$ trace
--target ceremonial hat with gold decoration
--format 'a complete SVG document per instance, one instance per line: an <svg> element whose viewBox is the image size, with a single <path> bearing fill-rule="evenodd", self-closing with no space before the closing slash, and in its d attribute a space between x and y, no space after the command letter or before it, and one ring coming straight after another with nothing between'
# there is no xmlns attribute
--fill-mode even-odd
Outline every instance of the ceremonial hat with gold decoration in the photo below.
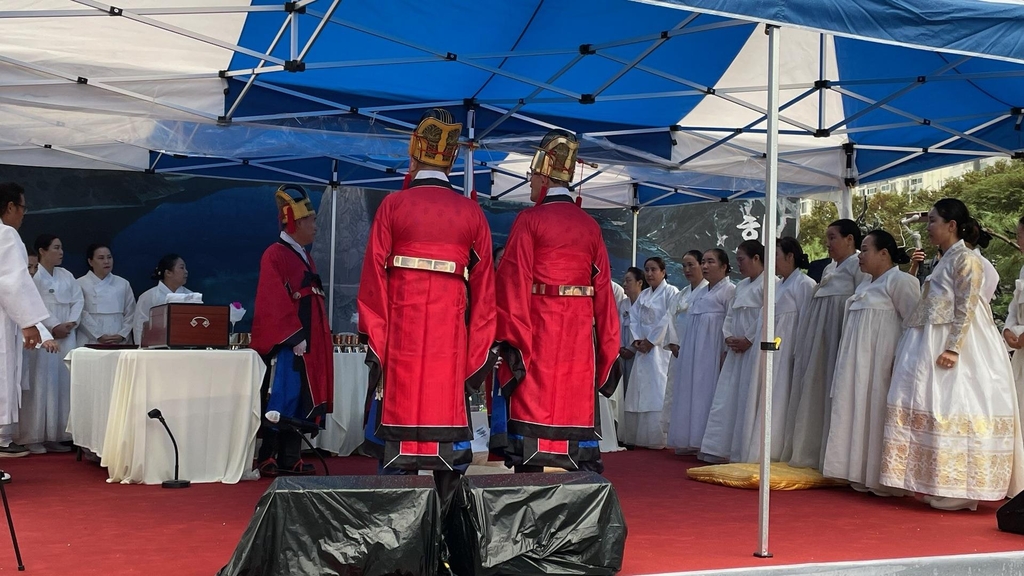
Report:
<svg viewBox="0 0 1024 576"><path fill-rule="evenodd" d="M441 108L434 108L424 114L410 139L409 152L411 158L424 165L446 170L452 167L459 153L459 138L462 131L462 124L455 122L450 112Z"/></svg>
<svg viewBox="0 0 1024 576"><path fill-rule="evenodd" d="M278 188L275 194L280 223L286 226L286 231L290 234L295 232L295 221L308 217L316 215L307 192L302 186L291 184L285 184Z"/></svg>
<svg viewBox="0 0 1024 576"><path fill-rule="evenodd" d="M565 130L555 129L546 134L534 156L530 168L531 172L543 175L555 180L569 183L573 180L579 147L579 143L574 134Z"/></svg>

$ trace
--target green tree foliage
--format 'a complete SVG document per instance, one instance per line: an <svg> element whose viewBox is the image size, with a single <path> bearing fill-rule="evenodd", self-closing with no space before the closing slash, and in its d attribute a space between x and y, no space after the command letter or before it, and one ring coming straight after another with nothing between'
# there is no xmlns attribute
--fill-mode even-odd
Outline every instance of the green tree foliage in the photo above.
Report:
<svg viewBox="0 0 1024 576"><path fill-rule="evenodd" d="M913 246L911 236L898 223L908 212L927 211L936 200L946 197L955 197L965 202L974 217L988 230L1012 242L1015 238L1016 224L1024 212L1024 161L1001 161L991 166L950 180L937 190L926 190L912 194L900 193L881 193L854 200L854 212L867 230L879 228L889 231L904 245ZM1014 285L1024 260L1018 248L997 236L983 252L999 272L1000 282L996 297L992 304L994 315L1004 320ZM800 219L800 241L812 260L826 257L824 239L827 225L838 218L836 208L831 202L816 203L810 214ZM911 228L921 234L923 247L930 257L936 249L929 245L924 224L912 224Z"/></svg>

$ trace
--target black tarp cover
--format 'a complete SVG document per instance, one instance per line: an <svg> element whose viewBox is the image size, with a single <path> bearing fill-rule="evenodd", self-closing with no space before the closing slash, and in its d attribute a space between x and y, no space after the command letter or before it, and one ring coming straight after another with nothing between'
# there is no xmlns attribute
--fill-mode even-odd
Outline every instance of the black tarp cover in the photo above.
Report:
<svg viewBox="0 0 1024 576"><path fill-rule="evenodd" d="M457 576L545 574L576 575L613 575L621 569L627 529L615 490L606 479L592 472L467 476L463 481L454 509L447 519L446 534L453 570Z"/></svg>
<svg viewBox="0 0 1024 576"><path fill-rule="evenodd" d="M434 574L437 567L440 530L440 508L434 482L430 476L338 476L276 479L260 499L255 512L229 563L219 572L220 576L324 575L351 576L382 576L387 575L420 576Z"/></svg>

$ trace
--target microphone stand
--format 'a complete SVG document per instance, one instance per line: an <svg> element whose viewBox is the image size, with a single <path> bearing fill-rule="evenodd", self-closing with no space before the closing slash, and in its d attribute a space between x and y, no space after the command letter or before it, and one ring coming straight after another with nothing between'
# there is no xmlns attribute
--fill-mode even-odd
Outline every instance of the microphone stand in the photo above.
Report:
<svg viewBox="0 0 1024 576"><path fill-rule="evenodd" d="M176 441L159 409L154 409L149 412L148 417L158 419L165 429L171 440L174 451L174 476L173 480L165 480L162 484L163 488L173 489L190 488L190 481L179 479L179 453Z"/></svg>

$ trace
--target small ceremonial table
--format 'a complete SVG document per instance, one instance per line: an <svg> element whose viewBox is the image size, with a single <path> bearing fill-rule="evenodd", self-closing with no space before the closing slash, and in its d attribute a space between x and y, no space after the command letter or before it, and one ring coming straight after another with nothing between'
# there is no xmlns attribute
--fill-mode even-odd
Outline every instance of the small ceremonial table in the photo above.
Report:
<svg viewBox="0 0 1024 576"><path fill-rule="evenodd" d="M157 484L174 477L174 450L170 439L160 422L147 416L150 410L159 408L177 442L180 456L180 477L196 483L209 482L235 483L244 478L256 477L252 467L257 431L260 424L260 388L267 367L253 350L96 350L81 347L68 354L67 361L71 369L71 412L68 429L77 445L89 448L101 456L101 465L108 468L109 482Z"/></svg>

